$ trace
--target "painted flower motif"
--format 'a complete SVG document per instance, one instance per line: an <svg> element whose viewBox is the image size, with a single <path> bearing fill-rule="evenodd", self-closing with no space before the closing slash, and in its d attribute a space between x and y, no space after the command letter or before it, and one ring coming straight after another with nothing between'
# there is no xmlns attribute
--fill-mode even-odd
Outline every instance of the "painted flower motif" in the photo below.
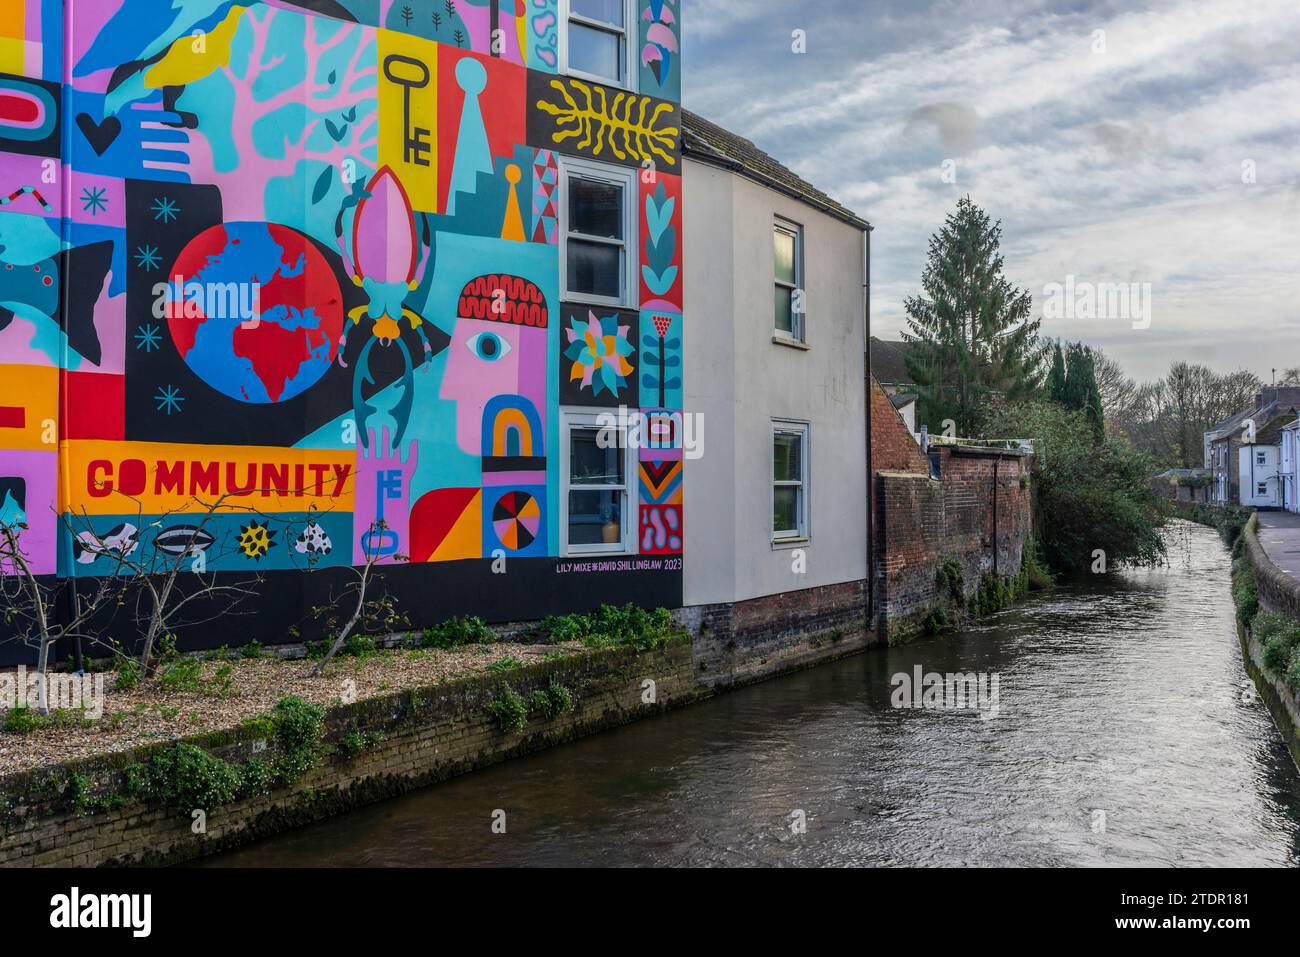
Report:
<svg viewBox="0 0 1300 957"><path fill-rule="evenodd" d="M635 349L629 338L630 325L619 325L619 315L600 318L590 311L588 320L574 319L566 330L569 343L564 353L565 357L573 360L569 376L570 381L579 380L582 388L591 388L596 397L607 389L613 398L627 385L626 377L634 371L628 358Z"/></svg>

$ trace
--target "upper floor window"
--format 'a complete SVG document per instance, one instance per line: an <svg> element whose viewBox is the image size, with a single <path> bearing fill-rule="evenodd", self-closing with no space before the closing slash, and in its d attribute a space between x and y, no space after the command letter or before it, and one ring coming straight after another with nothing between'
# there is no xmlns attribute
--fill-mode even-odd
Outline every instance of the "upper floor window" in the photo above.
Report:
<svg viewBox="0 0 1300 957"><path fill-rule="evenodd" d="M565 13L567 27L565 31L564 72L619 87L632 88L634 73L629 64L630 36L636 28L636 8L634 0L566 0Z"/></svg>
<svg viewBox="0 0 1300 957"><path fill-rule="evenodd" d="M773 227L774 249L774 302L775 330L777 334L803 342L804 336L803 235L802 227L779 219Z"/></svg>
<svg viewBox="0 0 1300 957"><path fill-rule="evenodd" d="M636 185L634 170L565 157L562 162L561 231L561 273L564 279L563 297L609 305L630 305L635 291L636 245L635 199Z"/></svg>

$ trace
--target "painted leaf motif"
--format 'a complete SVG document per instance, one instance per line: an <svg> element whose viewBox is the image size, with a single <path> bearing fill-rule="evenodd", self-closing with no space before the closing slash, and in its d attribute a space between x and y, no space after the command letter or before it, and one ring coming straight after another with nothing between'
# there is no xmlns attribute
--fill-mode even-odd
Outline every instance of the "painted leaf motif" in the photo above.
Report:
<svg viewBox="0 0 1300 957"><path fill-rule="evenodd" d="M648 289L657 296L665 296L674 284L678 271L676 266L671 267L662 274L656 273L647 266L642 266L642 273Z"/></svg>
<svg viewBox="0 0 1300 957"><path fill-rule="evenodd" d="M326 196L333 181L333 166L326 166L316 181L312 194L312 204L319 204Z"/></svg>
<svg viewBox="0 0 1300 957"><path fill-rule="evenodd" d="M677 39L671 28L661 23L656 23L649 27L646 34L648 42L656 44L669 52L677 52Z"/></svg>
<svg viewBox="0 0 1300 957"><path fill-rule="evenodd" d="M652 199L647 199L646 210L647 228L651 238L657 242L659 238L671 225L672 215L675 208L675 199L670 199L661 205L654 203Z"/></svg>

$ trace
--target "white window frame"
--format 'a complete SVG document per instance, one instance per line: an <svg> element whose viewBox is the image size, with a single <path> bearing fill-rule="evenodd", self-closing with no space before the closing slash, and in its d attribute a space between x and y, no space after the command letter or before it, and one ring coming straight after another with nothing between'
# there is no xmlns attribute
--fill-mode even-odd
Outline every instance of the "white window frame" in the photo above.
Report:
<svg viewBox="0 0 1300 957"><path fill-rule="evenodd" d="M639 513L637 458L635 443L628 441L627 433L637 429L636 423L630 420L618 425L624 431L622 447L624 479L624 498L620 542L577 545L571 545L568 540L569 516L569 494L571 490L571 455L570 438L573 428L587 429L608 427L611 419L617 422L618 417L615 411L561 407L561 429L559 535L561 556L634 554L636 550ZM617 488L617 486L578 486L578 488Z"/></svg>
<svg viewBox="0 0 1300 957"><path fill-rule="evenodd" d="M773 234L781 232L791 236L794 241L794 284L775 278L775 250L773 250L773 293L775 306L775 287L789 288L792 295L791 332L776 327L774 318L773 332L776 337L799 343L806 343L806 312L797 311L793 308L797 293L804 291L804 305L806 311L806 294L804 264L804 229L802 225L778 216L773 219Z"/></svg>
<svg viewBox="0 0 1300 957"><path fill-rule="evenodd" d="M626 308L633 308L633 301L639 288L637 280L639 242L637 170L570 157L561 157L560 162L559 257L561 296L563 300ZM567 249L569 238L569 183L571 176L621 186L625 201L622 242L575 232L572 237L580 240L621 247L624 252L620 296L616 298L572 291L568 288Z"/></svg>
<svg viewBox="0 0 1300 957"><path fill-rule="evenodd" d="M772 423L769 450L768 482L770 491L769 514L775 515L775 491L778 486L797 486L802 490L798 498L798 528L790 530L771 530L772 546L777 547L806 543L810 540L811 446L810 438L811 426L807 421L774 419ZM780 434L797 434L801 441L801 475L799 481L785 480L778 481L775 477L775 439Z"/></svg>
<svg viewBox="0 0 1300 957"><path fill-rule="evenodd" d="M559 0L559 70L561 74L633 92L638 92L639 53L637 49L640 31L639 10L636 0L623 0L624 14L624 26L621 31L604 21L594 20L573 11L569 0ZM623 67L625 75L619 83L569 66L569 22L576 22L603 32L621 34L623 45Z"/></svg>

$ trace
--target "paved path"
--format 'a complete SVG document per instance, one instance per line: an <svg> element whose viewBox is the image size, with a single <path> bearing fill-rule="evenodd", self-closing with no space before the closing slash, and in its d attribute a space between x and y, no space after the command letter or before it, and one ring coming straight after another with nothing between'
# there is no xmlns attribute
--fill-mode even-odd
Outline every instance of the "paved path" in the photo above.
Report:
<svg viewBox="0 0 1300 957"><path fill-rule="evenodd" d="M1280 511L1258 511L1258 538L1271 561L1281 569L1300 580L1300 514Z"/></svg>

